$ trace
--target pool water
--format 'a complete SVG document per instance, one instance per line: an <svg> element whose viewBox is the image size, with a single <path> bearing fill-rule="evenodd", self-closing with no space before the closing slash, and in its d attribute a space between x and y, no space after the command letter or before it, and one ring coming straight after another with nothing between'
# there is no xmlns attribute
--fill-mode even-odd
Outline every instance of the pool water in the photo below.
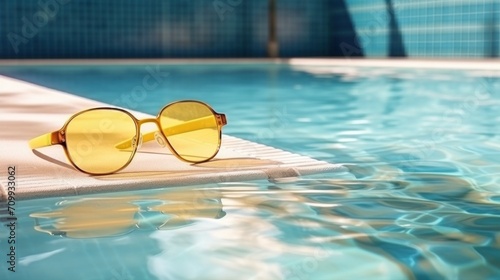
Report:
<svg viewBox="0 0 500 280"><path fill-rule="evenodd" d="M229 117L224 133L346 166L346 172L265 181L236 182L78 197L64 197L18 202L17 214L19 219L16 273L8 272L2 260L0 279L376 279L500 279L500 71L479 71L301 66L271 64L223 64L83 66L22 66L0 67L1 74L146 113L155 114L167 103L181 99L200 99ZM0 236L7 236L6 227L1 227Z"/></svg>

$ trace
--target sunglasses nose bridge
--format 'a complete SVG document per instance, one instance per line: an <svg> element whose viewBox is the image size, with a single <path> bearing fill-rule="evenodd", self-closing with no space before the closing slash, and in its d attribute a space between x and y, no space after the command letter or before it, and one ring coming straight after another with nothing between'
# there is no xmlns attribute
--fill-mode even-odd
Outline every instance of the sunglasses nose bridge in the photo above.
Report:
<svg viewBox="0 0 500 280"><path fill-rule="evenodd" d="M153 118L149 118L147 119L139 120L138 123L140 129L138 130L141 130L143 124L152 123L154 123L156 127L156 129L160 130L161 128L160 124L158 120L159 119Z"/></svg>
<svg viewBox="0 0 500 280"><path fill-rule="evenodd" d="M140 133L141 137L145 143L146 142L156 140L160 146L164 147L168 145L166 140L160 131L161 131L161 126L159 120L155 118L147 118L149 119L138 120L139 127L142 127L143 124L149 123L153 123L157 126L155 131L148 132L144 134Z"/></svg>
<svg viewBox="0 0 500 280"><path fill-rule="evenodd" d="M158 120L159 119L153 118L149 118L147 119L139 120L138 122L139 126L141 126L146 123L155 123L158 128L160 128L160 124Z"/></svg>

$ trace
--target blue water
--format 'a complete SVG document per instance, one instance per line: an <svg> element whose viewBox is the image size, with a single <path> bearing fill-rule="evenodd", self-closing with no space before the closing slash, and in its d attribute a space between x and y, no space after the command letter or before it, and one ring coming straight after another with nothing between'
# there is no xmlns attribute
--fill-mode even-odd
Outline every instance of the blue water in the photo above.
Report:
<svg viewBox="0 0 500 280"><path fill-rule="evenodd" d="M227 115L229 124L224 129L225 133L346 166L346 172L272 181L237 182L81 197L64 197L19 202L18 257L17 272L12 274L1 264L0 279L339 279L500 279L500 72L478 71L335 67L293 67L279 64L199 65L152 65L0 67L0 74L6 75L105 102L156 115L164 104L181 99L201 99ZM145 89L144 79L156 71L155 77ZM3 256L7 245L0 243ZM8 234L2 227L0 237ZM68 232L60 237L62 227Z"/></svg>

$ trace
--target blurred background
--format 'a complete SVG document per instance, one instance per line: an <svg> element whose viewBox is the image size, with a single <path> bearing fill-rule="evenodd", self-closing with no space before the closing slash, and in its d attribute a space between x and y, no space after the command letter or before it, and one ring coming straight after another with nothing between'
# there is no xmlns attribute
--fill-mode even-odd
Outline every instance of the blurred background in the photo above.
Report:
<svg viewBox="0 0 500 280"><path fill-rule="evenodd" d="M0 12L0 58L6 59L71 58L232 58L287 57L418 57L487 58L498 57L500 50L500 25L499 21L500 5L498 0L413 1L405 0L314 0L310 1L292 0L160 0L139 1L133 0L20 0L12 1L2 0Z"/></svg>

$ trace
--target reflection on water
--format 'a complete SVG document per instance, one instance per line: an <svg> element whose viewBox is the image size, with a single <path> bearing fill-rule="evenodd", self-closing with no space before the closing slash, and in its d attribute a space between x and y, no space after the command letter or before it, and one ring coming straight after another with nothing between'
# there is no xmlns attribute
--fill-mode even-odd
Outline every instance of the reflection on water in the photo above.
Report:
<svg viewBox="0 0 500 280"><path fill-rule="evenodd" d="M177 188L152 192L140 192L127 195L119 194L96 198L68 199L60 202L49 211L34 212L30 215L36 222L35 229L52 235L108 241L119 244L124 238L133 240L128 251L137 251L144 244L148 244L143 253L146 258L147 271L126 270L128 276L143 279L238 279L243 275L252 275L256 279L351 279L357 277L376 279L468 279L493 279L499 274L500 228L500 204L492 199L474 200L479 191L472 180L449 174L416 172L399 174L391 179L365 179L301 178L278 180L272 183L228 183L203 187ZM111 248L105 241L98 241L98 248ZM134 262L133 258L118 261L130 265ZM145 236L135 235L137 231L149 233ZM24 260L29 264L35 255ZM442 168L442 163L436 163L436 169ZM426 161L426 169L433 165ZM71 254L63 250L59 255ZM66 243L66 247L73 247L72 243ZM100 240L93 237L108 237Z"/></svg>
<svg viewBox="0 0 500 280"><path fill-rule="evenodd" d="M113 197L76 199L60 201L55 209L47 212L33 212L29 216L35 219L35 230L49 234L75 238L90 238L115 236L128 233L135 229L171 229L189 225L199 218L221 218L226 214L223 210L219 192L215 190L208 190L200 192L158 192L147 195L125 195Z"/></svg>

